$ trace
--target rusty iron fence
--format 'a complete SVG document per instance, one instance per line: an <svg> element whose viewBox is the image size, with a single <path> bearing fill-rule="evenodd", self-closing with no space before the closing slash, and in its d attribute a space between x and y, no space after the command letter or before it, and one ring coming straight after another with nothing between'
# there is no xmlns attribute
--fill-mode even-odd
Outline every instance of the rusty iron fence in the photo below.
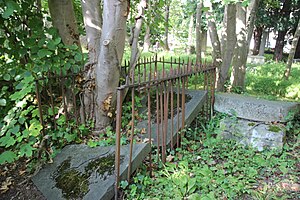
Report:
<svg viewBox="0 0 300 200"><path fill-rule="evenodd" d="M206 92L205 101L203 106L202 113L207 119L212 115L213 111L215 82L216 76L216 69L212 64L202 63L195 63L191 60L175 59L172 58L168 60L156 57L140 59L136 64L134 69L129 69L130 63L125 61L124 71L127 75L125 83L117 88L116 132L115 174L116 174L115 194L117 197L120 179L120 164L121 138L123 134L127 134L129 138L129 160L127 174L127 178L129 182L132 171L133 143L138 140L140 134L144 142L149 143L150 147L155 148L157 155L157 162L166 162L167 154L167 148L173 149L180 146L181 140L184 134L185 120L185 106L188 98L187 94L190 89L199 89ZM131 113L124 114L123 110L125 98L130 101ZM122 125L122 120L126 119L124 118L130 116L130 128L125 131ZM149 155L149 163L150 175L153 165L151 152ZM142 119L145 123L144 128L138 127ZM135 96L140 96L140 102L136 102ZM168 135L169 128L171 135Z"/></svg>
<svg viewBox="0 0 300 200"><path fill-rule="evenodd" d="M76 79L79 73L71 72L65 74L62 71L58 72L49 72L41 77L35 79L35 90L40 123L42 125L41 136L44 142L43 147L47 150L49 146L47 143L47 135L48 131L58 131L59 126L69 126L69 123L73 123L72 126L76 125L78 127L80 124L80 116L79 109L80 105L79 94L79 90L77 86Z"/></svg>

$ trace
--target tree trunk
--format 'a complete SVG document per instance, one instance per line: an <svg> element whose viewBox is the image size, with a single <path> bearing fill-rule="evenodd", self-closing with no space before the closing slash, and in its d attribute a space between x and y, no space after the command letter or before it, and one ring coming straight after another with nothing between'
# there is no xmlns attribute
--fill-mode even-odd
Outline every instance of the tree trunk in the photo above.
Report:
<svg viewBox="0 0 300 200"><path fill-rule="evenodd" d="M128 14L128 1L112 0L104 0L103 9L103 21L102 32L99 49L100 48L99 58L95 72L96 73L95 80L96 86L95 90L97 98L96 97L95 122L95 129L102 129L110 123L112 114L114 113L115 104L116 100L116 88L119 83L120 71L119 67L122 61L124 50L125 44L126 26L126 22Z"/></svg>
<svg viewBox="0 0 300 200"><path fill-rule="evenodd" d="M205 56L205 54L207 50L207 33L208 35L207 30L202 30L201 33L201 52L204 54L201 54Z"/></svg>
<svg viewBox="0 0 300 200"><path fill-rule="evenodd" d="M218 82L220 72L220 68L222 64L221 49L220 41L218 35L215 20L213 14L213 10L212 5L210 1L204 1L205 5L204 6L209 8L209 9L206 13L206 17L208 20L208 29L212 45L212 54L214 66L216 66L217 82L218 84L219 80Z"/></svg>
<svg viewBox="0 0 300 200"><path fill-rule="evenodd" d="M289 54L287 63L286 68L284 75L284 77L287 81L290 75L291 69L291 68L294 57L296 50L300 35L300 21L299 19L296 31L294 35L291 47Z"/></svg>
<svg viewBox="0 0 300 200"><path fill-rule="evenodd" d="M170 1L172 0L167 0L165 4L166 4L165 11L165 26L164 41L164 47L165 51L169 51L170 50L168 41L169 27L169 17Z"/></svg>
<svg viewBox="0 0 300 200"><path fill-rule="evenodd" d="M282 61L283 57L283 50L285 38L285 36L287 32L286 30L284 31L278 31L277 40L276 38L276 43L275 47L273 60L275 60L277 62Z"/></svg>
<svg viewBox="0 0 300 200"><path fill-rule="evenodd" d="M260 42L259 56L264 56L264 53L267 39L269 32L265 30L266 31L263 31L261 43Z"/></svg>
<svg viewBox="0 0 300 200"><path fill-rule="evenodd" d="M134 28L132 32L132 41L130 42L131 48L131 52L130 65L131 73L133 73L137 61L140 55L139 46L139 37L141 30L143 22L145 7L146 9L147 4L146 0L141 0L139 4L138 5L138 13L136 17L135 18L135 24Z"/></svg>
<svg viewBox="0 0 300 200"><path fill-rule="evenodd" d="M275 49L273 59L274 60L277 62L282 60L283 58L283 49L285 40L285 36L287 32L286 26L286 24L290 18L291 8L292 1L290 0L285 0L283 4L283 6L279 14L281 15L281 18L280 25L284 27L279 30L278 31L278 35L276 41Z"/></svg>
<svg viewBox="0 0 300 200"><path fill-rule="evenodd" d="M197 4L196 19L196 58L197 62L200 62L201 64L201 50L202 52L201 47L202 47L201 42L202 42L201 37L201 24L202 18L201 20L202 14L202 9L203 5L202 0L199 0L201 1Z"/></svg>
<svg viewBox="0 0 300 200"><path fill-rule="evenodd" d="M146 31L144 39L144 43L143 50L147 52L149 51L151 46L150 33L150 26L148 25L147 24Z"/></svg>
<svg viewBox="0 0 300 200"><path fill-rule="evenodd" d="M69 45L75 44L79 46L80 48L80 45L79 34L75 16L73 5L73 1L71 0L48 0L48 4L51 17L52 18L53 26L58 29L60 35L64 44Z"/></svg>
<svg viewBox="0 0 300 200"><path fill-rule="evenodd" d="M237 90L242 91L244 90L246 70L246 66L247 58L249 50L249 45L252 37L254 26L254 22L256 15L257 10L258 8L259 0L253 0L250 2L249 11L249 16L246 25L246 14L247 16L246 8L241 5L241 3L237 3L237 15L238 21L237 26L237 30L239 30L239 33L237 37L237 43L234 52L234 54L232 62L232 69L231 80L232 88L239 89Z"/></svg>
<svg viewBox="0 0 300 200"><path fill-rule="evenodd" d="M225 83L228 78L228 74L232 59L234 48L236 44L236 5L234 4L227 4L225 8L225 14L223 22L224 26L225 25L223 33L223 44L222 51L223 49L222 56L222 65L220 69L220 73L217 85L217 90L220 91L224 91L224 87Z"/></svg>
<svg viewBox="0 0 300 200"><path fill-rule="evenodd" d="M81 117L82 122L85 122L93 120L95 111L95 105L94 107L95 97L94 93L95 77L95 69L98 62L98 58L100 49L99 47L101 34L102 21L102 17L101 0L90 1L83 0L81 1L83 17L85 27L87 42L87 48L89 56L89 62L85 65L83 74L84 78L83 91L83 104L80 111Z"/></svg>
<svg viewBox="0 0 300 200"><path fill-rule="evenodd" d="M188 44L187 53L190 54L194 54L195 52L195 47L193 43L193 39L194 23L194 18L193 13L190 17L189 29L188 34Z"/></svg>
<svg viewBox="0 0 300 200"><path fill-rule="evenodd" d="M81 51L81 48L78 29L72 0L48 0L48 4L50 13L52 20L53 25L59 32L59 34L62 40L65 45L72 45L74 44L78 46ZM67 113L71 113L74 107L72 96L72 92L71 89L66 87L66 94L64 98L67 105Z"/></svg>
<svg viewBox="0 0 300 200"><path fill-rule="evenodd" d="M300 43L298 40L298 43L295 54L294 59L300 59Z"/></svg>
<svg viewBox="0 0 300 200"><path fill-rule="evenodd" d="M254 45L252 53L253 55L257 55L259 54L259 50L262 38L263 31L263 27L261 25L260 27L256 27L254 33Z"/></svg>
<svg viewBox="0 0 300 200"><path fill-rule="evenodd" d="M237 38L237 43L235 47L234 52L232 63L232 69L231 80L232 88L239 89L239 90L243 88L244 84L244 76L246 68L245 64L243 61L245 56L247 59L247 49L248 49L246 44L247 40L246 25L246 7L241 6L241 3L237 3L237 22L238 20L237 29L238 33ZM235 87L239 87L240 88L235 88Z"/></svg>

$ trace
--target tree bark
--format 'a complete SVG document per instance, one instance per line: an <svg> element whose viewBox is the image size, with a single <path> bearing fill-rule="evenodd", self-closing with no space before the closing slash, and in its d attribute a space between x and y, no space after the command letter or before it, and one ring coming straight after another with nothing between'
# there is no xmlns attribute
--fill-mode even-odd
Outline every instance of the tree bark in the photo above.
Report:
<svg viewBox="0 0 300 200"><path fill-rule="evenodd" d="M246 22L246 7L241 6L241 2L236 4L237 10L237 23L238 21L237 28L237 33L238 31L237 39L237 43L235 47L234 52L232 63L232 69L231 80L232 88L238 89L240 90L243 88L244 84L244 76L246 68L245 63L244 64L245 56L247 60L247 48L248 50L246 43L247 43ZM237 88L234 87L239 87Z"/></svg>
<svg viewBox="0 0 300 200"><path fill-rule="evenodd" d="M95 69L98 62L98 58L100 49L99 47L101 34L102 22L102 17L101 0L88 1L86 0L81 0L82 10L84 23L85 27L87 42L87 48L89 56L89 61L85 65L83 74L84 78L83 91L83 104L80 111L81 117L82 122L87 122L93 120L95 111L95 105L94 107L95 97L94 93L95 77Z"/></svg>
<svg viewBox="0 0 300 200"><path fill-rule="evenodd" d="M283 57L283 49L285 40L285 36L287 32L286 30L284 31L278 31L278 35L277 35L275 47L274 51L274 55L273 60L275 60L277 62L282 61Z"/></svg>
<svg viewBox="0 0 300 200"><path fill-rule="evenodd" d="M221 47L219 37L217 31L215 20L213 14L213 10L212 5L210 1L204 1L204 6L209 8L209 9L206 13L206 17L208 20L208 29L212 45L212 50L213 63L216 67L217 73L216 71L217 78L216 76L217 81L216 81L218 84L219 80L218 82L220 72L220 68L222 64L221 49Z"/></svg>
<svg viewBox="0 0 300 200"><path fill-rule="evenodd" d="M145 0L141 0L139 4L138 5L138 13L136 17L135 18L135 24L134 28L132 32L132 41L130 42L131 48L130 66L131 72L132 74L134 71L134 69L137 61L140 55L139 46L138 48L139 37L141 30L143 22L145 9L147 6L147 1Z"/></svg>
<svg viewBox="0 0 300 200"><path fill-rule="evenodd" d="M149 51L151 46L150 33L150 27L151 26L147 25L144 39L144 43L143 50L147 52Z"/></svg>
<svg viewBox="0 0 300 200"><path fill-rule="evenodd" d="M65 45L72 45L74 44L78 46L79 50L81 50L81 46L79 37L79 33L77 24L72 0L48 0L48 4L51 17L53 25L59 32L59 34L62 40ZM66 94L64 98L67 105L67 112L70 114L74 107L72 96L72 92L70 88L66 88Z"/></svg>
<svg viewBox="0 0 300 200"><path fill-rule="evenodd" d="M124 51L125 44L126 26L126 22L128 14L128 1L112 0L104 0L103 9L103 20L102 33L100 41L100 51L97 66L95 72L96 73L95 80L96 86L95 90L97 98L96 97L95 122L95 128L101 130L110 123L112 114L114 113L115 104L116 100L116 87L119 85L120 71L119 67L121 63Z"/></svg>
<svg viewBox="0 0 300 200"><path fill-rule="evenodd" d="M164 47L165 51L169 51L170 50L168 41L169 29L169 17L170 1L172 0L167 0L165 4L166 4L165 11L165 26L164 41Z"/></svg>
<svg viewBox="0 0 300 200"><path fill-rule="evenodd" d="M236 44L236 5L234 4L227 4L225 8L225 14L223 22L224 26L223 37L222 58L222 65L220 69L220 73L219 78L217 84L217 90L219 91L223 91L225 90L224 86L226 81L228 78L228 74L232 59L233 55L234 48Z"/></svg>
<svg viewBox="0 0 300 200"><path fill-rule="evenodd" d="M244 90L246 70L246 65L250 42L252 37L254 26L254 22L259 3L259 0L252 0L250 3L248 11L249 11L249 16L246 24L246 18L247 14L246 9L242 7L241 3L237 3L237 17L239 18L238 21L242 22L237 24L237 30L239 30L239 33L237 37L237 43L235 48L234 53L232 64L232 69L231 80L232 88L238 89L238 90L242 91ZM238 27L240 23L241 27Z"/></svg>
<svg viewBox="0 0 300 200"><path fill-rule="evenodd" d="M202 55L206 56L205 55L205 54L207 50L207 33L208 35L207 30L202 30L201 33L201 51Z"/></svg>
<svg viewBox="0 0 300 200"><path fill-rule="evenodd" d="M196 19L196 58L197 62L200 62L201 64L201 50L202 52L201 46L202 48L201 41L202 43L201 36L201 28L202 18L201 20L202 14L202 9L203 5L202 0L199 0L201 1L197 4Z"/></svg>
<svg viewBox="0 0 300 200"><path fill-rule="evenodd" d="M276 41L275 49L273 59L274 60L277 62L282 60L283 58L283 49L285 40L285 36L287 32L287 30L286 28L282 28L278 30L278 35ZM290 17L291 9L292 0L285 0L282 8L279 14L281 15L281 23L280 21L281 26L285 27L287 25L284 23L287 23Z"/></svg>
<svg viewBox="0 0 300 200"><path fill-rule="evenodd" d="M294 35L291 47L289 54L287 63L286 68L284 75L284 77L287 81L289 77L291 72L291 68L294 57L296 51L297 45L299 41L300 33L300 21L299 19L296 31Z"/></svg>
<svg viewBox="0 0 300 200"><path fill-rule="evenodd" d="M195 52L195 47L193 43L193 39L194 23L194 18L193 13L190 17L189 29L188 34L188 44L187 53L190 54L194 54Z"/></svg>
<svg viewBox="0 0 300 200"><path fill-rule="evenodd" d="M300 59L300 43L298 40L298 43L295 54L294 59Z"/></svg>
<svg viewBox="0 0 300 200"><path fill-rule="evenodd" d="M72 0L48 0L48 4L50 13L52 20L53 26L58 29L60 35L64 44L69 45L75 44L79 47L81 47L80 45L79 34L77 25L74 11L73 2Z"/></svg>
<svg viewBox="0 0 300 200"><path fill-rule="evenodd" d="M257 55L259 54L259 50L260 46L262 40L263 28L261 25L260 27L256 27L254 33L254 45L252 53L253 55Z"/></svg>
<svg viewBox="0 0 300 200"><path fill-rule="evenodd" d="M264 56L264 53L267 39L269 32L265 30L264 30L262 35L262 39L260 45L259 52L259 56Z"/></svg>

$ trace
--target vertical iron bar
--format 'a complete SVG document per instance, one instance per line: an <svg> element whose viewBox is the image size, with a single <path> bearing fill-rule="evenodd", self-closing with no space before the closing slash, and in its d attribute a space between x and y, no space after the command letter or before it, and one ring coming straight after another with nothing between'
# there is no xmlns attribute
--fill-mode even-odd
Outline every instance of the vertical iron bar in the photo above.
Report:
<svg viewBox="0 0 300 200"><path fill-rule="evenodd" d="M77 108L76 101L76 97L74 89L75 88L75 84L76 84L74 76L72 76L72 81L73 85L71 90L72 90L73 101L74 107L74 112L76 120L76 125L79 126L79 118Z"/></svg>
<svg viewBox="0 0 300 200"><path fill-rule="evenodd" d="M180 123L180 115L179 117L180 113L180 78L178 78L177 81L178 82L177 85L177 131L176 140L177 148L179 148L179 139Z"/></svg>
<svg viewBox="0 0 300 200"><path fill-rule="evenodd" d="M151 121L151 104L150 87L150 82L149 82L147 91L148 103L148 129L149 143L151 149L152 147L152 138ZM150 167L150 177L152 177L152 154L150 151L149 157L150 163L149 161ZM149 72L149 80L151 75Z"/></svg>
<svg viewBox="0 0 300 200"><path fill-rule="evenodd" d="M184 132L185 120L185 77L183 77L182 80L182 100L181 104L182 102L181 108L182 106L182 123L181 128ZM181 143L184 136L184 133L182 133L181 138Z"/></svg>
<svg viewBox="0 0 300 200"><path fill-rule="evenodd" d="M122 92L121 90L117 90L117 106L116 125L116 141L115 160L115 174L116 178L115 187L115 200L119 199L118 198L118 190L120 179L120 152L121 146L120 148L121 133L122 107Z"/></svg>
<svg viewBox="0 0 300 200"><path fill-rule="evenodd" d="M67 98L65 94L65 87L64 89L65 85L65 76L64 78L62 74L62 70L61 68L60 74L61 78L60 76L61 80L62 78L61 82L62 98L64 110L67 124L69 124L68 115L67 107L66 103L66 99L64 98Z"/></svg>
<svg viewBox="0 0 300 200"><path fill-rule="evenodd" d="M131 127L130 144L130 148L129 161L128 170L128 174L127 178L129 183L130 180L131 172L132 156L133 146L134 130L135 126L134 127L135 121L135 98L134 100L135 92L133 87L132 89L132 122Z"/></svg>
<svg viewBox="0 0 300 200"><path fill-rule="evenodd" d="M173 99L174 101L173 94L173 80L171 80L170 88L171 98L170 102L171 102L170 108L171 110L171 150L173 150L174 144L173 139L174 123L174 119L173 121L174 115L174 104Z"/></svg>
<svg viewBox="0 0 300 200"><path fill-rule="evenodd" d="M57 126L56 122L55 113L54 103L53 96L52 84L50 82L49 86L50 98L51 106L53 114L53 117L54 129L57 130ZM49 81L51 80L50 76L50 72L48 72Z"/></svg>
<svg viewBox="0 0 300 200"><path fill-rule="evenodd" d="M162 144L162 162L165 163L165 145L164 130L164 124L163 126L164 118L164 107L163 103L164 105L163 98L163 91L162 84L164 83L160 83L160 109L161 113L159 114L161 115L160 122L161 128Z"/></svg>
<svg viewBox="0 0 300 200"><path fill-rule="evenodd" d="M160 136L159 120L160 108L159 110L160 103L159 105L159 100L158 85L156 85L156 122L157 128L156 126L157 142L157 160L158 158L157 162L159 162L160 146L160 139L159 134Z"/></svg>

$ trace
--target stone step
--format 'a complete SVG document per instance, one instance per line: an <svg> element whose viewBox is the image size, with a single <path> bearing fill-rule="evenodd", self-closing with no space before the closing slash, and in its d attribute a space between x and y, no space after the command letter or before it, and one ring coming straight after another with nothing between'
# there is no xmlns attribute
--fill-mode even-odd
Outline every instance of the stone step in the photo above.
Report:
<svg viewBox="0 0 300 200"><path fill-rule="evenodd" d="M223 93L219 93L215 95L215 102L214 109L219 112L226 113L230 115L236 115L236 117L255 121L272 122L277 121L281 122L285 122L286 118L290 112L299 112L300 108L300 104L295 102L271 101L267 100L259 99L252 97L236 94Z"/></svg>
<svg viewBox="0 0 300 200"><path fill-rule="evenodd" d="M84 144L80 145L71 145L67 146L54 158L54 162L46 166L36 175L32 179L34 183L48 200L78 199L93 200L103 200L112 199L114 196L114 190L115 176L114 174L115 146L105 147L99 147L91 148ZM132 171L135 171L149 153L151 149L149 143L144 143L140 144L134 144L133 148ZM121 180L125 180L127 178L127 174L129 161L129 145L121 147L121 163L120 170Z"/></svg>
<svg viewBox="0 0 300 200"><path fill-rule="evenodd" d="M259 151L262 151L266 149L272 149L278 152L281 152L284 144L285 138L285 127L281 124L266 124L262 122L255 122L247 120L240 119L227 117L221 121L220 126L222 132L221 135L224 139L232 139L243 145L248 146L255 148Z"/></svg>

